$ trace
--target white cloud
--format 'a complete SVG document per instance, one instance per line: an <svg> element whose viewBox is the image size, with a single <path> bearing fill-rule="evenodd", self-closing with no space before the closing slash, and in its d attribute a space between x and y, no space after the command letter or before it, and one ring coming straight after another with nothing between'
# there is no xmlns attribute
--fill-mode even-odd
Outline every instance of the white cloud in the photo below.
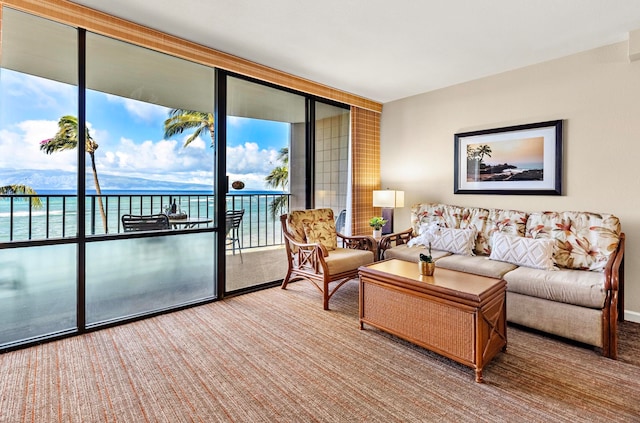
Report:
<svg viewBox="0 0 640 423"><path fill-rule="evenodd" d="M138 143L131 139L122 137L116 145L102 146L96 151L96 164L99 175L108 175L171 182L211 184L213 179L213 151L203 139L196 139L187 148L183 147L187 134L181 140L148 140ZM1 149L0 160L0 168L11 169L31 169L76 171L77 151L63 151L48 155L40 150L40 141L50 138L58 129L57 121L39 120L26 120L9 129L0 130ZM267 190L264 180L268 173L279 164L277 160L278 152L273 149L261 149L256 142L246 142L242 145L226 149L229 181L242 180L246 186L245 190ZM88 125L99 143L99 135L107 132Z"/></svg>
<svg viewBox="0 0 640 423"><path fill-rule="evenodd" d="M72 85L65 84L52 80L3 69L2 72L2 80L3 88L9 98L24 99L28 99L29 104L38 109L44 109L50 111L57 111L56 113L60 115L72 113L75 114L73 110L77 109L77 87Z"/></svg>
<svg viewBox="0 0 640 423"><path fill-rule="evenodd" d="M44 120L29 120L21 122L15 126L15 130L7 129L0 130L0 140L2 140L2 148L3 154L0 154L0 167L16 169L54 169L70 171L75 171L77 161L76 152L72 150L56 152L49 155L40 150L40 142L53 136L58 131L57 122Z"/></svg>
<svg viewBox="0 0 640 423"><path fill-rule="evenodd" d="M238 127L242 125L246 120L246 118L239 117L235 116L227 116L227 125L233 127Z"/></svg>
<svg viewBox="0 0 640 423"><path fill-rule="evenodd" d="M253 142L246 142L242 145L227 148L227 168L230 173L261 173L267 175L277 164L277 151L273 149L260 149L257 143Z"/></svg>
<svg viewBox="0 0 640 423"><path fill-rule="evenodd" d="M157 105L152 103L135 100L130 98L126 98L108 94L106 96L110 102L123 104L128 113L138 120L148 122L164 121L168 115L170 109L162 106Z"/></svg>
<svg viewBox="0 0 640 423"><path fill-rule="evenodd" d="M101 171L106 171L113 174L117 173L126 176L139 172L151 172L166 173L191 170L198 171L212 167L212 152L199 148L184 147L175 140L163 140L155 142L148 140L141 143L135 143L132 139L121 138L119 143L104 154L105 158L104 164L100 163L98 165Z"/></svg>

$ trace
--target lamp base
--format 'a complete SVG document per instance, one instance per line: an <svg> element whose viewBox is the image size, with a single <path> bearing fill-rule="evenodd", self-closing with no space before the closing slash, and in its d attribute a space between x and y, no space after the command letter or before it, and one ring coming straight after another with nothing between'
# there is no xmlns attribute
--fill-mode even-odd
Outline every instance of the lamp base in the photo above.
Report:
<svg viewBox="0 0 640 423"><path fill-rule="evenodd" d="M382 235L385 235L393 233L393 221L394 209L392 208L382 208L382 212L381 210L383 220L384 219L388 221L387 222L382 228Z"/></svg>

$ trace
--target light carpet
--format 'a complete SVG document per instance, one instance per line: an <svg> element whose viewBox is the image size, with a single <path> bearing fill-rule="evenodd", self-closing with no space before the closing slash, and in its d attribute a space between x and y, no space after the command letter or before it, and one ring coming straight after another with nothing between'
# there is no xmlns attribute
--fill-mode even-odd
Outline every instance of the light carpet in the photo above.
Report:
<svg viewBox="0 0 640 423"><path fill-rule="evenodd" d="M640 325L625 322L621 327L620 360L605 359L594 350L514 327L508 327L508 349L484 368L485 384L474 383L474 370L369 327L358 330L358 281L351 281L337 292L330 303L331 311L322 310L320 294L307 282L292 283L287 290L275 288L226 299L222 301L0 355L0 421L5 422L475 422L636 422L640 420L640 370L638 357Z"/></svg>

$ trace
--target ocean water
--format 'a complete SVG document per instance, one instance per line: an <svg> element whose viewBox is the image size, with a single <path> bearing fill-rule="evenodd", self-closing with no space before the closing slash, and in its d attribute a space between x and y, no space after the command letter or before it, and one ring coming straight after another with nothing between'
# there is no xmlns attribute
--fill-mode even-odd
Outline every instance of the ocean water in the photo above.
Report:
<svg viewBox="0 0 640 423"><path fill-rule="evenodd" d="M33 240L76 236L77 231L78 209L76 196L68 192L38 192L43 207L38 209L33 208L25 197L15 196L11 197L5 196L0 197L0 242ZM103 204L106 216L107 230L109 234L122 232L120 219L123 214L152 214L165 212L174 200L178 208L192 217L214 217L214 197L211 193L195 191L162 193L158 192L103 191ZM269 211L270 202L284 194L278 191L246 191L241 194L233 193L226 197L227 209L246 209L240 232L244 247L281 244L280 221L273 219ZM98 235L106 233L96 197L89 194L85 200L85 223L87 235Z"/></svg>

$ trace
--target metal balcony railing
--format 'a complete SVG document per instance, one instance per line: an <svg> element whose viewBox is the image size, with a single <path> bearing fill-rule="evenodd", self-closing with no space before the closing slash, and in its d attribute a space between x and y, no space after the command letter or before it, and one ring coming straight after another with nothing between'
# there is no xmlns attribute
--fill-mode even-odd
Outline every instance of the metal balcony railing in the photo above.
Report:
<svg viewBox="0 0 640 423"><path fill-rule="evenodd" d="M0 243L73 237L77 236L77 221L78 217L77 196L61 194L50 195L0 195ZM105 218L103 222L97 195L86 195L85 200L85 227L87 236L122 233L121 215L126 214L148 215L166 212L174 202L179 210L185 213L191 218L203 218L213 220L201 227L213 227L214 205L214 196L209 194L154 194L109 194L101 196ZM243 248L248 248L278 245L284 243L279 220L279 214L288 212L289 194L269 193L258 193L254 194L226 195L226 209L244 209L245 211L239 233ZM284 204L284 209L278 209L275 218L271 212L273 202ZM37 208L32 205L32 197L38 197L43 207Z"/></svg>

